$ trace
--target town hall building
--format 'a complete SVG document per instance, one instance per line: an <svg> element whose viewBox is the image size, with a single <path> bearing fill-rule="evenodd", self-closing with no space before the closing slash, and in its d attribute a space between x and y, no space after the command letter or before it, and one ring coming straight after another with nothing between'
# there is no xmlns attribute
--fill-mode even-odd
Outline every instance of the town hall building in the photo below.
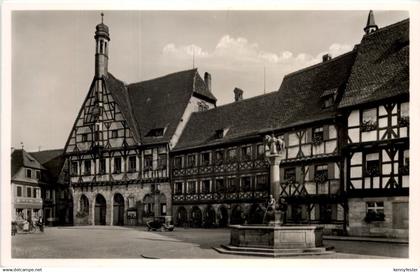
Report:
<svg viewBox="0 0 420 272"><path fill-rule="evenodd" d="M102 22L96 26L95 73L91 85L68 138L64 152L73 194L74 224L112 225L140 225L158 216L170 216L177 226L202 227L222 227L230 224L261 223L269 195L287 202L286 224L319 224L324 226L325 233L341 235L408 237L409 149L409 19L379 29L371 11L361 41L349 52L333 58L327 54L316 64L286 75L277 91L243 100L244 91L238 88L233 89L234 102L219 107L212 92L211 75L205 72L202 78L197 69L182 71L138 83L125 84L108 72L109 28ZM270 192L270 167L264 156L264 138L269 134L284 139L285 147L279 167L280 181L274 192Z"/></svg>

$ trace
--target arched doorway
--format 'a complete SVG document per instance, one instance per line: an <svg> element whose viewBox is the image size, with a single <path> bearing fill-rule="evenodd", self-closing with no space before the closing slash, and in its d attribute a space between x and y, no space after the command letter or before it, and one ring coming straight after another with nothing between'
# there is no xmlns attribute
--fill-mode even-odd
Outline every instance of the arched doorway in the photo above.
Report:
<svg viewBox="0 0 420 272"><path fill-rule="evenodd" d="M192 227L201 227L202 223L202 213L200 209L196 206L194 206L191 211L191 215Z"/></svg>
<svg viewBox="0 0 420 272"><path fill-rule="evenodd" d="M248 223L251 224L261 224L263 223L264 215L265 211L263 209L260 204L254 203L250 208L248 214Z"/></svg>
<svg viewBox="0 0 420 272"><path fill-rule="evenodd" d="M154 201L152 196L148 194L144 197L143 202L144 206L143 207L143 217L145 218L149 218L154 216Z"/></svg>
<svg viewBox="0 0 420 272"><path fill-rule="evenodd" d="M167 215L167 211L166 196L162 193L161 195L160 193L159 200L159 215L161 216L165 216Z"/></svg>
<svg viewBox="0 0 420 272"><path fill-rule="evenodd" d="M88 198L84 195L81 195L79 202L79 214L89 215L89 202Z"/></svg>
<svg viewBox="0 0 420 272"><path fill-rule="evenodd" d="M186 211L185 207L181 206L182 207L179 207L177 211L176 218L177 226L182 227L186 227L188 224L187 209Z"/></svg>
<svg viewBox="0 0 420 272"><path fill-rule="evenodd" d="M96 197L95 202L95 225L105 225L106 223L106 201L104 197L100 194L99 193Z"/></svg>
<svg viewBox="0 0 420 272"><path fill-rule="evenodd" d="M209 205L209 206L206 207L204 214L204 227L209 228L214 227L216 224L216 213L213 207Z"/></svg>
<svg viewBox="0 0 420 272"><path fill-rule="evenodd" d="M113 225L124 225L124 199L122 195L118 193L117 192L114 196L113 211Z"/></svg>
<svg viewBox="0 0 420 272"><path fill-rule="evenodd" d="M233 208L231 216L231 224L243 224L245 220L245 217L242 210L241 206L238 205Z"/></svg>
<svg viewBox="0 0 420 272"><path fill-rule="evenodd" d="M221 206L219 209L218 215L219 227L226 227L228 224L228 212L225 206Z"/></svg>

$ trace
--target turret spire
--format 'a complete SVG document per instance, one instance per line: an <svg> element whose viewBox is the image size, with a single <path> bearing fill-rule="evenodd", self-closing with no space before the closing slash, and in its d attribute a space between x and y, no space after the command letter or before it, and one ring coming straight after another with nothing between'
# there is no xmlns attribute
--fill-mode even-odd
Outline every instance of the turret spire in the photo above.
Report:
<svg viewBox="0 0 420 272"><path fill-rule="evenodd" d="M367 23L365 28L364 29L366 35L376 31L378 28L378 27L375 23L374 15L372 10L370 10L369 13Z"/></svg>
<svg viewBox="0 0 420 272"><path fill-rule="evenodd" d="M101 13L101 23L96 26L95 38L96 42L95 65L95 76L99 78L104 77L102 76L107 76L108 66L108 44L110 40L109 31L108 26L103 23L103 18L105 14Z"/></svg>

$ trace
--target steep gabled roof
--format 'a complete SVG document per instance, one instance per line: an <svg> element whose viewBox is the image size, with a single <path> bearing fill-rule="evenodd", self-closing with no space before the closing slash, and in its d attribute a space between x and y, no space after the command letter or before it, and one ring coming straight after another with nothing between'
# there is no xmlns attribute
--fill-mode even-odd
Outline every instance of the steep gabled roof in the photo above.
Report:
<svg viewBox="0 0 420 272"><path fill-rule="evenodd" d="M38 160L24 150L22 149L17 149L12 152L11 157L11 173L12 177L18 172L21 167L25 167L37 169L41 170L45 170L45 169Z"/></svg>
<svg viewBox="0 0 420 272"><path fill-rule="evenodd" d="M380 29L370 34L364 36L358 48L358 52L343 98L339 104L339 108L349 107L390 98L404 94L408 94L409 90L409 21L408 19Z"/></svg>
<svg viewBox="0 0 420 272"><path fill-rule="evenodd" d="M128 99L130 103L134 119L136 122L143 144L149 144L169 141L174 133L181 118L192 95L196 94L208 100L215 102L216 98L207 89L206 85L199 75L197 69L192 69L171 74L154 79L127 85ZM145 137L153 129L160 129L164 129L164 135L160 137Z"/></svg>
<svg viewBox="0 0 420 272"><path fill-rule="evenodd" d="M43 173L43 180L46 181L56 181L59 176L64 165L65 159L63 155L64 150L62 149L58 149L54 150L48 150L36 152L32 152L29 154L38 160L43 166L47 171Z"/></svg>
<svg viewBox="0 0 420 272"><path fill-rule="evenodd" d="M244 137L255 136L261 133L267 133L271 131L321 120L335 116L334 108L322 109L322 96L325 91L333 89L343 89L349 75L355 56L355 50L345 54L325 62L298 71L290 74L285 77L279 91L263 95L221 106L202 112L193 113L184 130L174 150L179 150L227 142ZM226 135L222 138L216 138L216 130L227 129Z"/></svg>

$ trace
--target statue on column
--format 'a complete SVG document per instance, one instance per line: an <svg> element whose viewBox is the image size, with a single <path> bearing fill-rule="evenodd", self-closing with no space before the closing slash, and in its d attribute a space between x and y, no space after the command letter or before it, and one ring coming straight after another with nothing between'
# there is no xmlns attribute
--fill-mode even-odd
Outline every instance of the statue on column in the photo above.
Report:
<svg viewBox="0 0 420 272"><path fill-rule="evenodd" d="M284 138L283 136L276 137L273 135L266 135L264 139L265 148L265 152L266 156L274 155L278 155L285 149L285 145Z"/></svg>

